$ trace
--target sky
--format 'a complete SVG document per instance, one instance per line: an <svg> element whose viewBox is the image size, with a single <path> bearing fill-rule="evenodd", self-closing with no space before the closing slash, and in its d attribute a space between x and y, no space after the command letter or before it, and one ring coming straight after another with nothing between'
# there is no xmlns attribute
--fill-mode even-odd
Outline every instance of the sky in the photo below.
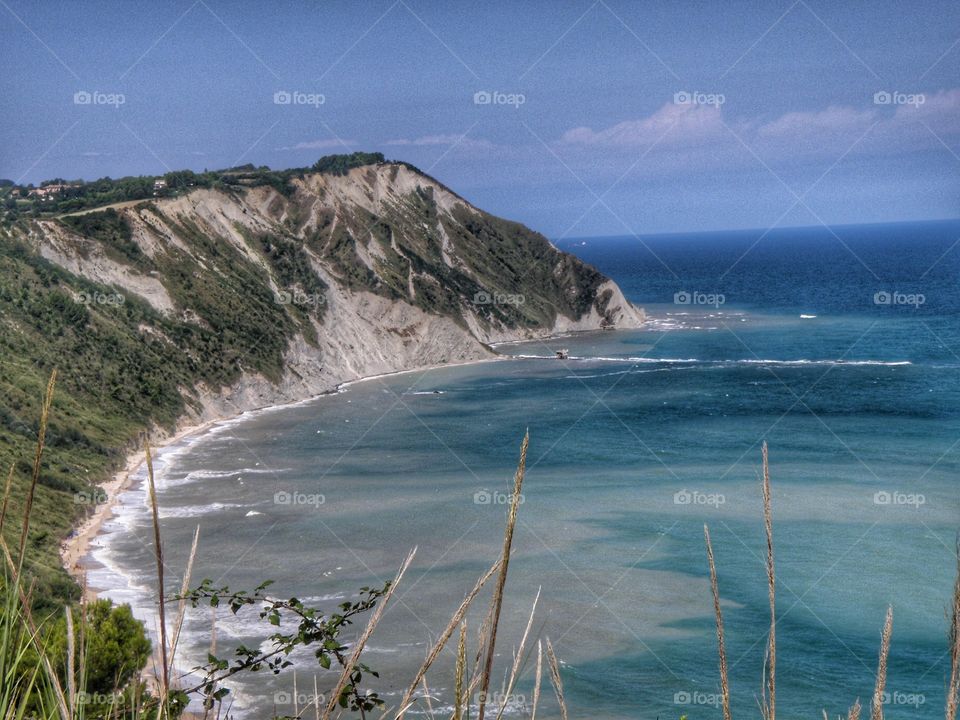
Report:
<svg viewBox="0 0 960 720"><path fill-rule="evenodd" d="M520 221L553 238L840 224L960 217L960 2L769 0L764 2L579 0L303 2L230 2L175 0L158 3L0 0L0 177L33 184L54 177L90 179L253 164L280 168L310 165L324 154L362 150L413 163L486 211Z"/></svg>

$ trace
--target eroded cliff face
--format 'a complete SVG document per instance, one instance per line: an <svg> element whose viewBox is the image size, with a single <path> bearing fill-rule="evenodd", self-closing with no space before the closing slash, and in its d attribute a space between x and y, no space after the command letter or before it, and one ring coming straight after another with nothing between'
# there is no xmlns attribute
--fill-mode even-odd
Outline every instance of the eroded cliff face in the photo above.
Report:
<svg viewBox="0 0 960 720"><path fill-rule="evenodd" d="M198 189L184 196L33 223L23 237L46 259L84 281L69 292L86 294L85 309L95 316L127 303L128 328L112 324L160 352L181 351L191 360L178 378L188 420L228 416L255 407L306 398L358 377L495 356L488 344L583 330L638 327L644 314L626 301L616 284L529 229L482 212L433 179L404 164L382 163L353 169L345 175L309 174L293 181L284 193L267 186L222 190Z"/></svg>

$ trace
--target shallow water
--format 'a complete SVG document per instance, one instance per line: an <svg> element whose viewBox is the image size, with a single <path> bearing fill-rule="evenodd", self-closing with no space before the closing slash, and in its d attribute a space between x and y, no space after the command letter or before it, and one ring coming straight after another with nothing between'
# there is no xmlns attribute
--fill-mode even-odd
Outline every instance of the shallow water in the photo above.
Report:
<svg viewBox="0 0 960 720"><path fill-rule="evenodd" d="M768 621L759 481L760 442L770 444L778 576L778 706L793 716L841 712L857 697L869 699L886 606L896 611L888 684L894 717L924 717L942 712L947 663L944 613L952 588L954 535L960 514L957 486L960 391L958 259L949 251L960 225L940 224L849 229L840 235L866 266L823 232L797 231L746 255L733 271L723 274L755 239L749 234L650 239L655 254L629 240L571 246L617 280L654 318L645 330L588 334L552 341L501 346L514 360L379 378L298 406L248 414L162 453L159 492L169 566L182 569L196 524L202 535L194 576L247 589L270 577L278 594L304 596L328 608L358 588L390 579L410 547L419 546L417 558L365 654L387 699L395 700L464 595L498 553L520 438L528 427L532 440L500 636L499 678L540 588L536 634L551 637L560 658L572 717L719 717L715 641L702 526L710 524L724 606L735 714L755 713ZM91 583L152 619L150 530L142 491L131 491L101 539ZM292 689L292 677L256 678L237 687L239 707L260 718ZM243 616L218 623L220 651L232 641L254 642L270 630ZM189 621L184 651L195 661L205 657L210 615L197 612ZM430 677L436 707L449 702L453 685L451 647ZM872 295L886 287L927 295L920 307L875 306ZM708 307L669 303L679 290L727 293L723 305ZM528 660L511 714L521 715L532 681L534 664ZM312 686L313 671L306 656L298 687ZM560 346L570 350L566 362L551 357ZM653 255L685 278L681 285ZM471 640L481 618L472 613ZM332 680L319 671L321 689Z"/></svg>

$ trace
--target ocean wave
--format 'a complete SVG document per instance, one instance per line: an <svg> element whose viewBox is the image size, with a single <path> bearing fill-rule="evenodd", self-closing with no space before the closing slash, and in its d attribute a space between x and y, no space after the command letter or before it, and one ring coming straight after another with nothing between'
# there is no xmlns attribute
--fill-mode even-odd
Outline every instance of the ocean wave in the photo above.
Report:
<svg viewBox="0 0 960 720"><path fill-rule="evenodd" d="M676 367L672 366L642 370L630 369L602 373L586 374L576 374L564 376L564 379L576 379L580 380L603 377L609 377L623 375L633 375L668 372L678 372L698 369L696 365L691 364Z"/></svg>
<svg viewBox="0 0 960 720"><path fill-rule="evenodd" d="M747 360L729 361L722 362L731 362L753 364L794 365L837 365L860 366L906 366L913 364L909 361L851 360L838 359L834 360L829 359L811 360L808 359L788 360L746 359Z"/></svg>
<svg viewBox="0 0 960 720"><path fill-rule="evenodd" d="M233 470L204 470L204 469L189 471L185 474L179 473L164 473L159 484L165 487L170 487L189 483L200 480L209 480L226 479L248 475L275 475L288 472L290 468L278 468L250 467Z"/></svg>
<svg viewBox="0 0 960 720"><path fill-rule="evenodd" d="M618 357L604 356L570 356L564 361L587 362L608 362L642 364L731 365L766 365L789 366L825 365L868 366L903 366L912 365L912 361L902 360L891 361L870 359L865 360L823 359L775 359L755 358L710 360L695 358ZM556 360L556 356L542 355L514 355L519 359L533 359Z"/></svg>
<svg viewBox="0 0 960 720"><path fill-rule="evenodd" d="M172 518L183 518L198 517L212 513L228 509L244 508L249 506L240 504L215 502L210 504L202 505L192 505L177 507L164 507L162 505L159 509L159 515L161 519Z"/></svg>

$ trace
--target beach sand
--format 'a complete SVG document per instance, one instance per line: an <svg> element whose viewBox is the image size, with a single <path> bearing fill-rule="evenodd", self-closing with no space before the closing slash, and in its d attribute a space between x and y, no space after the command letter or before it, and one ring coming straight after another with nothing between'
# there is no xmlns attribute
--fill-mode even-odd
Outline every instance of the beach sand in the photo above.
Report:
<svg viewBox="0 0 960 720"><path fill-rule="evenodd" d="M106 498L105 502L98 504L91 515L76 527L72 535L62 541L60 553L61 564L67 571L85 590L88 600L97 599L97 590L86 585L85 576L92 544L101 532L105 523L113 516L113 512L121 494L132 486L136 474L145 462L145 451L141 449L134 452L127 457L123 468L117 472L111 479L99 486ZM217 419L206 422L185 426L174 433L159 440L155 440L152 446L154 453L169 445L205 430L221 420Z"/></svg>

